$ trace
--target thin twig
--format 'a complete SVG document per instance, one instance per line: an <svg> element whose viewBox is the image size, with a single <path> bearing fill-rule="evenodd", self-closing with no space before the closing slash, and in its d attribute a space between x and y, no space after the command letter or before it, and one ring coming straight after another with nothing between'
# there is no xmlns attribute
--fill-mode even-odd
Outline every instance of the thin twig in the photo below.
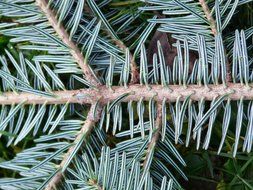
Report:
<svg viewBox="0 0 253 190"><path fill-rule="evenodd" d="M135 84L139 83L139 73L137 65L135 61L135 59L130 51L129 50L130 61L131 77L130 84ZM107 33L111 38L114 43L115 44L124 52L126 52L127 48L128 48L121 40L117 39L115 39L111 33L107 31Z"/></svg>
<svg viewBox="0 0 253 190"><path fill-rule="evenodd" d="M143 85L135 84L137 85L130 85L126 88L122 86L114 86L110 89L103 85L98 88L98 90L92 89L82 89L76 90L56 91L52 93L57 97L50 97L35 95L30 93L26 93L22 92L18 94L11 92L3 93L0 97L0 105L8 105L17 104L25 101L24 105L25 104L44 104L45 102L48 104L64 104L68 102L70 103L91 104L99 100L102 105L106 104L113 101L119 97L125 94L130 94L120 101L124 102L135 101L139 101L142 96L145 101L147 101L154 97L154 101L161 102L165 98L171 102L175 102L180 95L180 101L184 101L190 94L193 101L199 101L202 97L207 101L212 101L214 97L222 96L228 94L231 100L239 100L243 96L245 100L253 100L253 84L249 84L249 87L242 85L238 83L229 83L225 89L224 84L216 85L201 86L197 85L188 85L187 88L180 85L170 85L169 88L166 88L161 85L149 85L150 89Z"/></svg>
<svg viewBox="0 0 253 190"><path fill-rule="evenodd" d="M206 17L210 24L211 30L214 36L217 35L218 31L217 33L216 22L212 16L212 15L208 6L205 0L199 0L199 2L206 16ZM229 83L232 81L231 72L231 65L228 60L228 59L227 57L226 70L226 82ZM226 55L226 51L225 49L225 53Z"/></svg>
<svg viewBox="0 0 253 190"><path fill-rule="evenodd" d="M48 21L62 41L70 48L70 52L84 73L87 80L92 84L96 86L100 86L100 83L96 79L87 62L75 43L71 41L69 35L61 24L58 23L55 13L48 7L46 0L36 0L36 2L40 8L44 13L47 17ZM82 138L84 134L90 134L94 127L95 123L99 120L102 109L100 106L96 108L96 113L94 113L95 107L93 103L89 112L86 120L83 126L74 141L74 144L78 142ZM59 184L63 177L63 173L61 169L50 181L47 185L45 189L48 190L52 190ZM70 94L65 93L68 91L66 91L62 94L57 93L64 96L61 98L55 98L54 101L59 100L63 101L64 100L70 100L75 101L80 98L79 94L72 94L76 92L72 90ZM64 156L59 166L60 169L64 167L69 157L75 150L73 145L67 152ZM89 98L92 94L89 93L85 95ZM66 97L63 95L69 95ZM28 97L28 99L30 98L32 97ZM80 97L83 99L84 97Z"/></svg>
<svg viewBox="0 0 253 190"><path fill-rule="evenodd" d="M130 61L131 77L130 84L135 84L139 83L139 73L137 65L135 61L135 59L130 51L129 50ZM112 34L111 33L107 31L107 33L111 38L114 43L124 52L126 52L127 48L128 48L121 40L114 38Z"/></svg>
<svg viewBox="0 0 253 190"><path fill-rule="evenodd" d="M199 2L204 12L206 17L210 24L213 35L216 35L217 33L216 22L212 16L209 8L205 0L199 0Z"/></svg>
<svg viewBox="0 0 253 190"><path fill-rule="evenodd" d="M84 73L85 76L87 80L91 83L96 86L99 86L100 84L96 79L94 75L84 57L81 52L78 48L76 44L72 41L70 39L69 35L66 31L64 27L60 24L58 22L55 14L49 7L46 0L36 0L37 5L38 5L45 15L47 17L48 21L55 31L61 40L70 48L70 52L73 57L77 63Z"/></svg>
<svg viewBox="0 0 253 190"><path fill-rule="evenodd" d="M231 65L229 61L228 62L228 57L226 56L227 57L226 70L226 81L227 83L231 83L232 79L231 73L232 73ZM226 51L225 52L226 54Z"/></svg>
<svg viewBox="0 0 253 190"><path fill-rule="evenodd" d="M148 158L152 151L155 147L159 140L160 136L161 129L162 125L162 104L159 102L157 106L157 110L156 123L156 131L154 133L150 143L149 144L147 150L146 156L143 163L143 168L145 168L146 167Z"/></svg>
<svg viewBox="0 0 253 190"><path fill-rule="evenodd" d="M130 64L131 74L131 78L130 82L131 84L135 84L139 83L139 73L137 65L135 59L130 51ZM114 36L109 30L105 30L105 33L111 38L112 42L116 45L125 53L128 48L124 43L124 42L119 39L114 37ZM84 11L91 15L94 14L93 12L87 4L84 7Z"/></svg>
<svg viewBox="0 0 253 190"><path fill-rule="evenodd" d="M89 112L87 116L87 118L83 126L79 132L74 142L74 144L78 142L82 138L84 134L88 134L89 135L92 131L96 123L100 118L101 113L102 111L102 109L99 105L97 108L94 107L96 106L92 105ZM57 189L54 187L57 187L61 181L63 177L63 172L60 170L59 171L50 181L47 185L45 189L46 190L50 190ZM64 166L68 159L71 154L72 156L72 154L74 150L74 146L71 146L67 152L64 156L59 166L60 169L64 167ZM94 114L94 108L95 110L96 108L96 113ZM94 115L96 116L94 118Z"/></svg>

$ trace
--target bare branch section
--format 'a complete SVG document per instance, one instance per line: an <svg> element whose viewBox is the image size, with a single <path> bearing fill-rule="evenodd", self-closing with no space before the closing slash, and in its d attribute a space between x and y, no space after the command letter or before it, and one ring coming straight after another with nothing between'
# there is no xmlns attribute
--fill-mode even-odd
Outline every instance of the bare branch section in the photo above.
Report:
<svg viewBox="0 0 253 190"><path fill-rule="evenodd" d="M149 143L146 155L146 157L143 163L143 167L144 169L147 164L147 160L152 151L153 147L154 149L159 140L160 136L160 134L162 126L162 104L159 102L157 106L157 110L156 125L156 129L155 133L154 133L150 143Z"/></svg>
<svg viewBox="0 0 253 190"><path fill-rule="evenodd" d="M206 16L206 17L210 24L211 28L211 30L214 36L217 35L218 31L217 33L216 22L212 16L209 8L205 0L199 0L199 2ZM227 59L226 70L226 80L227 82L231 82L232 81L231 72L231 65Z"/></svg>
<svg viewBox="0 0 253 190"><path fill-rule="evenodd" d="M47 104L64 104L68 102L70 103L91 104L99 100L102 105L106 104L113 101L122 95L126 94L130 94L121 101L125 102L134 101L139 101L142 96L147 101L154 97L154 101L161 102L165 98L171 102L175 102L180 95L181 101L185 100L190 94L193 101L198 101L202 98L208 101L212 101L216 97L222 96L228 94L231 100L238 100L242 97L244 97L244 100L253 100L253 84L249 84L250 88L240 84L228 83L226 89L222 83L222 85L208 85L208 88L204 86L194 85L190 85L186 88L182 86L178 85L172 85L168 87L164 87L160 85L149 85L150 89L143 85L135 84L137 85L130 85L126 88L121 86L113 86L112 89L108 89L105 85L99 87L98 90L90 89L71 90L61 91L57 91L53 92L56 97L48 97L30 94L31 93L22 93L18 94L7 92L9 93L3 93L0 97L0 105L6 105L17 104L26 100L25 104L43 104L47 101Z"/></svg>
<svg viewBox="0 0 253 190"><path fill-rule="evenodd" d="M100 84L96 79L93 74L89 66L81 52L78 48L76 44L72 41L70 40L69 35L66 31L64 27L60 24L58 22L55 14L49 7L46 0L36 0L37 5L38 5L45 15L47 17L48 21L62 41L70 48L70 52L73 57L84 73L85 76L88 81L94 85L98 86Z"/></svg>
<svg viewBox="0 0 253 190"><path fill-rule="evenodd" d="M89 135L92 131L97 121L99 121L102 110L102 107L98 106L97 108L93 105L92 105L87 117L87 118L84 124L76 138L74 142L75 145L83 136L84 135ZM61 181L63 177L63 172L60 170L59 171L50 181L46 187L45 190L54 190ZM70 155L72 155L73 151L75 151L73 145L72 147L70 147L66 154L64 156L59 166L60 169L63 168L66 163L67 162ZM96 112L94 115L94 109L96 109Z"/></svg>

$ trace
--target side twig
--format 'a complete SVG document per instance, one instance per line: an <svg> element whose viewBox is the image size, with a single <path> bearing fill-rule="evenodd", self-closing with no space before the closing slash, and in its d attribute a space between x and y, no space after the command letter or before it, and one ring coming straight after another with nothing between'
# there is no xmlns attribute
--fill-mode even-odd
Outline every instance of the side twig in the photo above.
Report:
<svg viewBox="0 0 253 190"><path fill-rule="evenodd" d="M36 0L37 4L44 13L48 20L48 21L62 41L70 48L70 52L73 57L76 61L79 66L82 70L83 71L86 78L90 83L96 86L100 86L100 84L96 79L87 62L81 52L73 41L71 41L69 35L61 24L58 23L55 13L48 7L47 2L46 0ZM84 135L89 135L93 129L96 122L99 120L101 112L102 112L102 108L101 107L97 108L97 110L94 105L92 105L85 122L74 141L74 144L80 141L80 140L83 136ZM60 170L54 176L47 185L45 189L47 190L51 190L55 188L60 182L63 177L63 171L61 170L75 150L73 145L67 152L64 156L59 166ZM95 115L94 113L94 109L96 109L96 111ZM70 99L73 97L67 97Z"/></svg>
<svg viewBox="0 0 253 190"><path fill-rule="evenodd" d="M137 65L135 61L135 59L130 51L130 61L131 75L131 79L130 84L135 84L139 83L139 73ZM111 38L114 43L115 44L124 52L126 52L127 48L127 47L121 40L114 38L112 34L111 33L107 31L107 33Z"/></svg>
<svg viewBox="0 0 253 190"><path fill-rule="evenodd" d="M151 141L148 146L146 155L145 159L143 163L143 168L145 168L147 164L148 158L151 153L155 147L159 140L160 136L161 129L162 125L162 104L159 102L157 106L157 110L156 125L156 131L155 131L151 140Z"/></svg>
<svg viewBox="0 0 253 190"><path fill-rule="evenodd" d="M87 135L89 135L92 131L96 123L100 118L101 113L102 111L102 107L98 106L100 107L95 108L95 107L96 106L92 105L89 112L86 120L83 126L79 132L74 142L74 144L78 142L82 138L84 134ZM67 161L70 155L72 155L73 151L75 151L73 146L72 145L64 156L59 166L59 172L55 174L55 175L46 186L45 190L51 190L56 189L57 185L60 183L63 177L63 173L61 169L62 168L63 168ZM94 117L94 115L94 109L96 109L96 112ZM101 187L100 189L102 189Z"/></svg>
<svg viewBox="0 0 253 190"><path fill-rule="evenodd" d="M199 0L199 2L204 12L206 17L210 24L213 35L216 35L217 33L216 22L212 16L209 8L205 0Z"/></svg>
<svg viewBox="0 0 253 190"><path fill-rule="evenodd" d="M46 0L36 0L37 5L38 5L45 15L47 17L48 21L55 31L61 40L70 48L70 52L73 57L76 61L79 66L82 70L83 71L86 78L89 82L96 86L99 86L100 84L96 79L87 62L86 62L84 57L81 52L78 48L76 44L72 41L70 40L69 35L66 31L64 27L60 24L58 22L55 13L48 7L47 2Z"/></svg>
<svg viewBox="0 0 253 190"><path fill-rule="evenodd" d="M218 34L216 26L216 22L212 16L212 15L208 6L205 0L199 0L199 2L204 12L206 17L210 24L211 30L214 36ZM229 83L232 81L231 72L231 65L228 60L227 58L226 69L226 82ZM226 54L226 49L225 52Z"/></svg>
<svg viewBox="0 0 253 190"><path fill-rule="evenodd" d="M131 78L130 82L131 84L135 84L139 83L139 73L137 65L135 59L130 51L130 62L131 74ZM109 30L105 30L105 33L109 36L113 43L119 47L123 52L127 52L126 51L128 47L124 44L124 42L119 39L114 37L114 36ZM87 4L85 4L84 9L84 11L90 14L94 14L93 12Z"/></svg>

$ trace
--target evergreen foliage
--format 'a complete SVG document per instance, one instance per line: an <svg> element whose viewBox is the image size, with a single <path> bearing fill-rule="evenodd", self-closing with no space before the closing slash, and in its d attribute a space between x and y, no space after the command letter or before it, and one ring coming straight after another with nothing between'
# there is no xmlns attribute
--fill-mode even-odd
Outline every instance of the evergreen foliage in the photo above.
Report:
<svg viewBox="0 0 253 190"><path fill-rule="evenodd" d="M0 33L9 42L0 56L0 130L1 140L8 149L24 146L9 160L2 159L0 163L1 170L8 170L10 175L0 178L0 188L8 190L21 189L27 190L34 189L69 189L127 190L182 189L181 180L189 180L185 172L186 163L179 150L183 145L208 150L211 142L215 141L217 154L223 154L225 141L232 135L234 139L230 154L235 157L243 152L251 153L253 141L253 97L252 42L253 26L232 31L228 29L239 8L251 4L252 0L198 0L142 0L138 1L84 0L0 0ZM151 61L147 58L149 41L157 30L166 33L176 40L174 46L177 52L172 65L167 65L163 45L158 40L156 53ZM198 58L190 65L191 53L195 53ZM219 139L212 138L214 130L219 130ZM247 188L253 188L247 181Z"/></svg>

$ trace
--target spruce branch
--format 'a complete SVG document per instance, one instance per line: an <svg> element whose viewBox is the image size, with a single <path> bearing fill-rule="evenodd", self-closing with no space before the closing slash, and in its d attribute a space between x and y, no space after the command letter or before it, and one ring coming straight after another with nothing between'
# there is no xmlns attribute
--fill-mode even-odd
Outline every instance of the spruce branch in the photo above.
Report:
<svg viewBox="0 0 253 190"><path fill-rule="evenodd" d="M85 76L88 81L94 85L98 86L100 84L96 79L91 70L91 69L88 64L87 59L86 61L83 55L74 42L70 40L70 36L69 35L66 31L64 27L58 22L55 14L50 8L48 5L46 0L36 0L37 5L38 5L47 18L49 20L48 21L55 31L61 40L70 48L70 52L73 57L84 73Z"/></svg>
<svg viewBox="0 0 253 190"><path fill-rule="evenodd" d="M184 101L191 94L191 99L195 101L199 101L203 98L207 101L212 101L216 97L222 96L228 94L228 97L232 100L238 100L242 97L244 97L244 100L253 100L253 85L249 83L249 87L238 83L229 83L225 88L223 84L215 85L200 86L198 85L188 85L186 89L184 86L178 85L169 85L169 88L165 88L164 86L160 85L149 85L150 89L143 85L136 84L130 85L126 88L122 86L112 86L111 89L107 88L104 84L97 88L99 89L82 89L76 90L54 91L53 93L56 97L49 97L36 95L29 93L22 92L18 94L13 92L9 92L3 93L0 97L0 105L6 105L17 104L25 101L25 104L44 104L46 101L46 104L63 104L68 103L92 104L98 100L103 105L113 101L119 97L125 94L129 94L128 96L121 100L123 102L138 101L142 98L147 101L154 97L154 101L161 102L165 98L171 102L176 102L180 95L180 101Z"/></svg>
<svg viewBox="0 0 253 190"><path fill-rule="evenodd" d="M149 153L150 155L152 151L155 147L159 140L162 126L162 104L159 102L157 106L157 111L156 124L156 128L152 138L151 141L148 146L146 155L145 159L143 163L143 168L145 168L147 164L147 161L149 157Z"/></svg>
<svg viewBox="0 0 253 190"><path fill-rule="evenodd" d="M199 17L184 28L184 18L187 23L190 14L183 15L182 22L177 25L179 8L164 2L154 2L154 12L164 10L176 15L174 19L150 19L151 24L162 22L161 29L168 33L185 35L183 47L180 38L177 44L177 56L171 73L162 50L166 48L159 44L160 51L153 59L153 69L147 59L145 45L141 50L139 67L136 63L136 56L128 52L128 48L107 20L108 15L113 15L117 10L111 10L108 3L109 12L105 14L99 11L101 6L109 2L98 5L96 0L66 1L56 1L49 5L47 0L24 1L18 0L14 2L8 0L0 3L0 14L7 18L12 11L21 23L28 23L30 27L11 27L13 23L7 23L0 26L3 35L10 36L20 49L46 51L47 55L34 55L33 63L26 59L20 50L18 59L7 51L0 59L1 68L0 77L1 86L0 101L2 120L0 124L0 135L7 135L7 146L18 143L32 133L34 141L31 148L27 147L13 159L1 162L0 167L10 169L19 174L13 178L0 179L0 188L5 189L21 188L26 189L42 188L48 190L63 188L92 188L102 190L124 187L131 189L133 182L135 187L152 189L161 184L163 190L167 184L167 177L171 178L168 185L172 189L177 180L169 174L168 162L186 179L187 179L175 162L168 159L172 152L182 165L186 164L171 143L166 140L174 136L177 143L187 118L188 125L186 145L193 134L199 148L206 123L209 122L203 148L208 149L218 110L223 106L224 112L222 127L222 138L219 153L228 134L230 122L234 122L232 109L237 102L238 111L236 119L234 157L243 137L243 151L250 152L252 147L251 133L253 120L253 105L244 100L253 100L253 79L247 53L251 49L245 44L249 34L236 32L233 53L233 74L229 60L225 61L226 51L223 47L225 42L230 48L233 39L222 39L221 30L224 29L239 2L235 3L227 19L222 18L226 10L222 7L221 21L225 23L220 28L215 19L219 18L219 4L215 4L216 16L213 17L208 6L210 1L200 0L198 5L193 1L186 6L178 0L174 0L182 7ZM100 149L101 144L111 146L103 130L95 129L98 122L104 123L104 113L107 113L106 131L110 129L113 120L113 134L120 132L117 136L116 148L111 151L109 147ZM85 121L69 117L68 113L78 113L80 106L69 106L68 104L88 104L88 113ZM190 59L189 49L197 45L201 59L191 69L188 64ZM170 105L170 112L175 128L175 136L166 124L166 102L176 102ZM69 52L61 49L57 50L58 44L45 37L44 32L54 39L54 35L59 36L59 41L69 47ZM127 60L123 65L112 59L108 67L108 53L121 57L125 51ZM88 63L91 52L95 54L94 67L101 75L101 85ZM83 14L88 11L92 18L95 13L101 20L92 34L90 30L94 26L95 18L88 22ZM143 136L149 131L149 141L144 144L136 138L140 128ZM71 73L81 70L75 66L80 67L86 80L74 75L69 79L70 85L64 84ZM121 102L128 103L129 121L129 130L125 130L125 106ZM107 38L97 38L102 20ZM87 55L83 56L79 45L85 46L91 41ZM79 159L78 155L83 147L89 147L84 152L88 159ZM134 115L136 107L140 123L136 127ZM196 26L201 33L197 36L198 44L194 43ZM31 31L30 26L39 32L26 35L24 31ZM128 19L126 14L115 23L119 24ZM142 156L142 163L135 159L135 153ZM147 110L149 114L150 127L145 121ZM90 173L89 162L94 164L92 175ZM131 171L128 163L130 159L134 161ZM120 77L119 86L111 85ZM120 156L120 151L132 153ZM229 10L233 2L229 2L226 9ZM205 16L198 15L199 8ZM209 36L206 44L204 36ZM87 22L84 28L78 27ZM136 34L142 27L128 37ZM157 155L162 161L154 159ZM65 90L74 86L74 90ZM64 106L46 106L61 104ZM107 105L107 112L102 112ZM145 105L149 102L148 111ZM153 10L146 6L145 10ZM40 27L32 27L34 23ZM147 33L153 32L151 27ZM87 38L86 33L93 36ZM85 7L85 2L91 3ZM199 19L203 21L196 25ZM81 88L79 84L87 85ZM55 34L48 33L48 29ZM138 102L137 106L131 102ZM142 40L138 45L144 44ZM47 67L44 62L49 62ZM231 104L232 99L236 102ZM42 12L36 10L40 8Z"/></svg>
<svg viewBox="0 0 253 190"><path fill-rule="evenodd" d="M86 138L89 136L93 129L97 121L98 122L99 121L102 110L102 108L101 106L97 106L97 108L95 104L93 104L90 109L89 114L88 112L87 118L83 126L77 135L77 136L73 144L73 146L70 147L67 152L64 156L59 166L59 170L46 186L45 190L53 190L61 181L63 177L64 173L64 172L63 168L65 168L67 163L68 163L69 159L73 154L76 150L74 145L77 144L83 137L85 134Z"/></svg>

